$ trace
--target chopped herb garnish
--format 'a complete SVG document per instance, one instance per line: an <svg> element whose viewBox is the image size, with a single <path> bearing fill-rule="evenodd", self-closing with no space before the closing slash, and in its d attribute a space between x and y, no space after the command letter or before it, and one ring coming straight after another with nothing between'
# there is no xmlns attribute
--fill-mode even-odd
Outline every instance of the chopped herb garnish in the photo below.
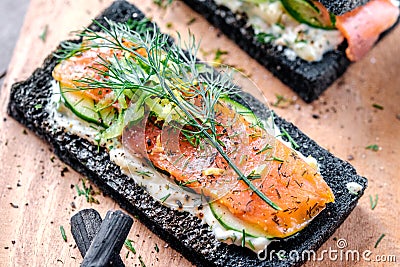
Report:
<svg viewBox="0 0 400 267"><path fill-rule="evenodd" d="M36 109L38 109L42 108L42 104L37 104L33 107Z"/></svg>
<svg viewBox="0 0 400 267"><path fill-rule="evenodd" d="M382 110L384 109L384 107L378 104L374 103L372 106L377 109Z"/></svg>
<svg viewBox="0 0 400 267"><path fill-rule="evenodd" d="M284 260L286 257L285 253L284 255L282 251L280 251L277 253L276 254L279 259L280 260Z"/></svg>
<svg viewBox="0 0 400 267"><path fill-rule="evenodd" d="M143 176L150 177L153 173L149 171L136 171L136 173Z"/></svg>
<svg viewBox="0 0 400 267"><path fill-rule="evenodd" d="M371 195L368 197L370 198L371 210L374 210L377 205L378 201L378 194L375 195L375 201Z"/></svg>
<svg viewBox="0 0 400 267"><path fill-rule="evenodd" d="M188 26L192 24L196 21L196 18L194 17L190 19L187 23Z"/></svg>
<svg viewBox="0 0 400 267"><path fill-rule="evenodd" d="M252 242L250 241L252 240L248 240L248 243L251 249L255 250L255 248Z"/></svg>
<svg viewBox="0 0 400 267"><path fill-rule="evenodd" d="M275 93L276 99L274 103L272 103L272 106L281 108L285 108L294 102L290 99L289 99L282 95L276 94Z"/></svg>
<svg viewBox="0 0 400 267"><path fill-rule="evenodd" d="M301 147L295 142L295 141L283 127L281 127L282 134L280 135L283 136L287 137L293 148L297 149Z"/></svg>
<svg viewBox="0 0 400 267"><path fill-rule="evenodd" d="M307 43L307 40L301 39L297 39L296 38L295 43Z"/></svg>
<svg viewBox="0 0 400 267"><path fill-rule="evenodd" d="M281 23L277 22L279 23L276 23L274 24L283 30L285 29L285 26Z"/></svg>
<svg viewBox="0 0 400 267"><path fill-rule="evenodd" d="M78 195L79 196L84 195L88 203L92 203L99 204L99 201L93 197L97 194L96 193L93 189L91 185L90 184L88 188L86 185L86 179L82 179L82 185L83 189L82 191L76 183L75 187L77 191Z"/></svg>
<svg viewBox="0 0 400 267"><path fill-rule="evenodd" d="M148 28L149 23L151 22L150 19L145 17L139 20L134 19L130 18L128 20L126 23L126 25L130 28L128 29L133 29L139 32L143 32L144 30Z"/></svg>
<svg viewBox="0 0 400 267"><path fill-rule="evenodd" d="M256 151L256 155L257 155L266 151L273 148L270 144L267 144L265 147L257 152Z"/></svg>
<svg viewBox="0 0 400 267"><path fill-rule="evenodd" d="M124 243L125 247L134 254L136 254L136 251L132 244L132 240L128 239L126 239Z"/></svg>
<svg viewBox="0 0 400 267"><path fill-rule="evenodd" d="M167 22L166 25L167 28L169 29L173 27L173 23L171 22Z"/></svg>
<svg viewBox="0 0 400 267"><path fill-rule="evenodd" d="M138 257L138 258L140 262L141 266L142 267L146 267L146 266L140 254Z"/></svg>
<svg viewBox="0 0 400 267"><path fill-rule="evenodd" d="M40 39L44 42L46 41L48 30L48 25L46 24L42 32L39 36Z"/></svg>
<svg viewBox="0 0 400 267"><path fill-rule="evenodd" d="M246 237L245 239L246 235L245 229L243 229L242 232L242 237L241 246L244 247L245 247L246 241Z"/></svg>
<svg viewBox="0 0 400 267"><path fill-rule="evenodd" d="M257 171L254 170L246 177L251 180L258 179L262 178L261 177L261 175L255 172Z"/></svg>
<svg viewBox="0 0 400 267"><path fill-rule="evenodd" d="M62 226L60 226L60 230L62 237L65 242L67 242L67 238L64 227Z"/></svg>
<svg viewBox="0 0 400 267"><path fill-rule="evenodd" d="M185 186L189 184L191 184L197 182L197 180L192 180L188 181L182 182L181 181L177 184L180 186Z"/></svg>
<svg viewBox="0 0 400 267"><path fill-rule="evenodd" d="M223 63L223 61L222 56L228 54L228 51L220 50L219 47L215 53L214 62L217 63Z"/></svg>
<svg viewBox="0 0 400 267"><path fill-rule="evenodd" d="M159 248L157 244L155 244L154 248L157 253L159 252Z"/></svg>
<svg viewBox="0 0 400 267"><path fill-rule="evenodd" d="M163 203L170 197L171 193L168 193L168 194L161 198L160 201Z"/></svg>
<svg viewBox="0 0 400 267"><path fill-rule="evenodd" d="M166 8L167 6L172 5L170 4L174 1L172 0L153 0L153 4L154 3L160 7Z"/></svg>
<svg viewBox="0 0 400 267"><path fill-rule="evenodd" d="M376 152L377 151L379 150L379 146L377 144L373 144L368 146L365 148Z"/></svg>
<svg viewBox="0 0 400 267"><path fill-rule="evenodd" d="M261 43L263 44L268 43L276 39L277 37L275 35L267 33L258 33L256 36L256 40Z"/></svg>
<svg viewBox="0 0 400 267"><path fill-rule="evenodd" d="M374 247L375 248L377 248L379 244L385 236L385 234L382 234L378 239L375 244Z"/></svg>
<svg viewBox="0 0 400 267"><path fill-rule="evenodd" d="M284 161L284 160L274 156L271 158L267 159L267 161L275 161L283 163Z"/></svg>

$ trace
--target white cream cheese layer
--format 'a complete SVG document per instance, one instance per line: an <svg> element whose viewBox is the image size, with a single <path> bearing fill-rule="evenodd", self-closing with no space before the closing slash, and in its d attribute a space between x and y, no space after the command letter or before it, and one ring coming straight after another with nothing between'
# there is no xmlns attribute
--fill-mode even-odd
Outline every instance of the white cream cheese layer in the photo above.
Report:
<svg viewBox="0 0 400 267"><path fill-rule="evenodd" d="M245 13L247 15L249 26L252 26L256 34L265 42L270 42L281 48L286 47L284 54L290 60L294 60L297 56L307 61L317 61L321 60L324 54L329 51L336 49L338 45L342 43L344 39L343 35L337 30L331 30L317 29L297 21L288 14L280 1L267 1L260 3L253 3L240 0L213 0L219 5L223 5L227 7L233 12Z"/></svg>
<svg viewBox="0 0 400 267"><path fill-rule="evenodd" d="M62 102L58 83L53 80L53 94L50 102L46 108L50 115L54 121L54 127L63 127L66 131L77 135L94 143L108 148L111 161L120 167L123 173L132 178L141 186L145 187L146 191L155 198L159 200L166 206L183 211L186 211L198 217L210 227L217 240L227 243L241 246L243 237L242 232L231 230L226 230L213 215L209 206L207 203L203 203L200 195L191 192L173 182L164 175L157 171L152 167L147 165L141 157L127 153L127 151L118 139L109 140L106 142L97 139L101 127L83 120L79 118L68 109ZM246 236L246 241L245 246L256 252L262 250L271 243L271 240L265 237L252 237ZM311 157L306 157L297 151L296 153L312 166L318 167L315 159ZM276 136L285 144L290 147L291 143L283 141L280 136L280 131L277 127L273 127ZM272 120L268 122L271 124Z"/></svg>

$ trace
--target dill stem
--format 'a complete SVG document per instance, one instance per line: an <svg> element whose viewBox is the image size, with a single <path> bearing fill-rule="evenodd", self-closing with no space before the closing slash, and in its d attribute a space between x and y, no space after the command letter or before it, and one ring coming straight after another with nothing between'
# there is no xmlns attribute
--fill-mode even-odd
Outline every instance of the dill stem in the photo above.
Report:
<svg viewBox="0 0 400 267"><path fill-rule="evenodd" d="M274 209L277 210L282 210L279 206L272 201L253 184L241 171L232 161L228 155L224 152L222 148L219 144L204 128L201 124L199 124L192 114L183 107L180 102L170 88L160 76L157 72L157 75L162 83L164 87L168 92L175 103L185 114L192 121L196 123L196 126L213 145L224 159L226 160L229 165L236 173L239 177L239 179L245 182L253 192Z"/></svg>

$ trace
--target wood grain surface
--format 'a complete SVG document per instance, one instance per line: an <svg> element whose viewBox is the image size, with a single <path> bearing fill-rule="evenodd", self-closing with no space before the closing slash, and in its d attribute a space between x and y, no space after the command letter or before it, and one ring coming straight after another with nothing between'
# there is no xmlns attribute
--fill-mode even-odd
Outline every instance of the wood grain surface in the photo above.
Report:
<svg viewBox="0 0 400 267"><path fill-rule="evenodd" d="M229 53L222 56L224 62L235 66L251 76L270 102L274 102L277 94L296 101L285 108L272 107L279 115L292 122L313 139L337 156L351 162L360 174L369 179L369 187L354 211L345 222L316 254L321 255L323 250L338 250L337 240L344 238L348 246L341 251L358 250L361 255L366 249L371 251L370 260L347 261L345 257L331 260L326 253L323 261L310 261L305 266L397 266L397 263L385 263L374 261L376 256L395 255L400 263L400 233L398 220L400 192L400 26L389 34L362 60L351 66L346 73L315 102L309 105L297 99L294 93L198 15L178 0L168 9L159 8L149 0L133 0L136 5L161 26L163 30L175 35L178 30L185 37L189 29L201 42L200 58L212 60L218 48ZM83 196L78 196L74 187L83 177L69 168L67 172L61 172L66 166L54 157L47 144L5 114L11 85L28 77L56 47L59 42L70 37L69 33L89 24L92 19L112 2L107 0L32 0L0 95L1 112L0 119L0 266L78 266L82 259L70 233L69 218L78 210L90 207L97 209L103 217L108 209L119 209L117 204L108 197L96 195L101 204L89 204ZM125 258L128 250L123 248L121 255L127 266L140 266L139 255L146 266L192 266L189 262L136 220L129 236L138 254L131 253ZM369 196L379 198L376 208L372 211ZM60 226L66 228L67 242L61 237ZM47 26L48 30L45 41L40 40L39 36ZM365 148L373 143L380 147L376 152ZM375 249L375 244L382 234L386 234ZM375 108L374 104L381 105L383 109ZM156 243L159 249L158 254L155 249Z"/></svg>

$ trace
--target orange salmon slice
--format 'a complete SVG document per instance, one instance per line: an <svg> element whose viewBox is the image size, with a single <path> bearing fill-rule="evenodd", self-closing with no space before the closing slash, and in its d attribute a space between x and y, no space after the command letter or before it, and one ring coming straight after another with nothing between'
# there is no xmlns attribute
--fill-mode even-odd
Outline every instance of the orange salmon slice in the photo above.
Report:
<svg viewBox="0 0 400 267"><path fill-rule="evenodd" d="M184 134L179 136L179 151L173 152L184 156L187 164L183 167L170 158L172 152L164 147L168 140L163 140L163 130L150 122L146 122L145 133L145 140L140 140L140 135L133 136L128 146L135 151L135 144L144 143L148 159L152 162L155 167L169 173L172 179L198 192L208 196L218 204L225 207L236 217L254 228L261 229L267 238L283 238L294 234L302 229L325 208L327 203L334 202L334 195L316 168L307 163L298 153L277 139L271 148L263 151L267 143L272 138L264 138L261 130L248 122L240 116L237 125L241 124L245 128L246 140L242 137L231 138L238 129L227 127L218 128L219 139L225 144L224 151L230 151L243 173L247 176L251 175L260 166L267 166L259 172L261 177L251 180L261 192L279 206L281 210L275 210L254 193L245 182L237 179L237 174L230 169L227 163L219 153L211 153L208 161L204 162L204 157L200 157L199 149L189 143ZM196 167L201 164L201 168Z"/></svg>
<svg viewBox="0 0 400 267"><path fill-rule="evenodd" d="M396 21L399 15L399 8L395 6L388 0L373 0L362 6L361 6L343 15L336 17L336 26L342 33L347 40L348 44L348 48L346 50L347 57L352 61L356 61L362 58L372 47L378 39L381 33L390 28Z"/></svg>

